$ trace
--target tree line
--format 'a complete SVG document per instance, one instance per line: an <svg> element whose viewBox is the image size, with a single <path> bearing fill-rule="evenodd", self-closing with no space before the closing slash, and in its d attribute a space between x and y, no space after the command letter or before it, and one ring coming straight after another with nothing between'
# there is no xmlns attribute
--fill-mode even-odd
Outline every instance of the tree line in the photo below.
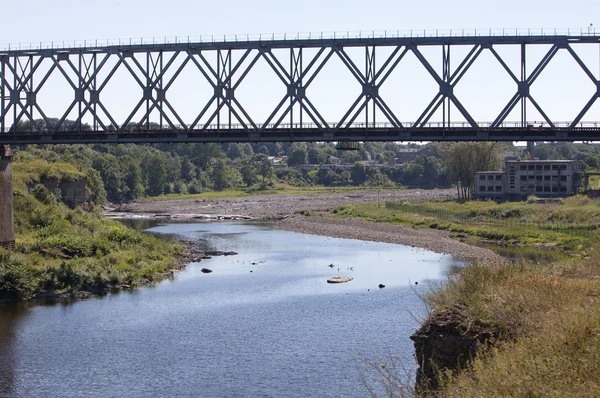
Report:
<svg viewBox="0 0 600 398"><path fill-rule="evenodd" d="M465 200L473 195L473 176L475 171L500 170L505 156L512 155L522 159L528 156L523 148L515 147L510 143L478 142L407 144L372 142L362 143L358 151L340 151L331 143L273 143L234 143L146 144L46 145L32 145L15 149L22 153L17 157L25 161L40 158L52 162L60 161L73 163L88 174L93 195L97 203L107 200L116 203L129 202L141 197L169 194L195 194L211 190L246 189L268 189L280 184L300 187L315 186L375 186L421 188L444 188L455 186L459 197ZM583 144L555 143L540 145L536 148L536 157L540 159L580 159L588 169L600 168L600 146ZM418 154L404 161L403 154L413 150ZM44 128L44 121L34 121L36 128ZM66 120L65 125L69 126L74 122ZM27 124L19 127L27 130Z"/></svg>

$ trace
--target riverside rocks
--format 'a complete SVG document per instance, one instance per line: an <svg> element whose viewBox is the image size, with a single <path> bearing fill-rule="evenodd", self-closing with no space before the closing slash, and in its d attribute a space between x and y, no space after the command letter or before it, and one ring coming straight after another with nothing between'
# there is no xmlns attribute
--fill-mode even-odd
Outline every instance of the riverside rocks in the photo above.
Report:
<svg viewBox="0 0 600 398"><path fill-rule="evenodd" d="M378 191L372 190L363 190L325 193L293 194L272 194L249 197L248 196L213 199L197 199L191 198L156 200L139 199L134 203L120 205L117 211L134 216L138 213L153 214L169 214L174 219L190 219L203 217L208 220L227 219L256 219L271 220L284 219L297 211L306 210L312 212L326 209L341 205L354 204L380 201L419 200L427 200L437 198L451 198L456 197L456 189L437 189L427 190L405 189L395 189Z"/></svg>
<svg viewBox="0 0 600 398"><path fill-rule="evenodd" d="M447 370L455 373L466 368L482 347L490 346L496 341L498 332L475 321L468 320L461 309L457 307L443 310L433 315L410 337L414 343L416 359L419 366L416 376L416 387L418 391L431 391L439 388L439 380L437 376Z"/></svg>
<svg viewBox="0 0 600 398"><path fill-rule="evenodd" d="M353 279L352 277L342 276L336 276L329 278L327 281L327 283L335 284L342 283L346 283L352 281Z"/></svg>

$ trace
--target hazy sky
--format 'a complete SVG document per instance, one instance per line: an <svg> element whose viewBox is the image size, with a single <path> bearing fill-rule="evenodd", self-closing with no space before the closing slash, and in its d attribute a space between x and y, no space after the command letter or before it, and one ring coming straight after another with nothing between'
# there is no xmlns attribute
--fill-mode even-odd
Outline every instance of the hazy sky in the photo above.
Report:
<svg viewBox="0 0 600 398"><path fill-rule="evenodd" d="M346 0L326 1L320 0L284 1L263 0L245 1L140 0L118 1L30 0L21 2L4 1L2 7L3 18L0 27L0 42L10 42L50 40L87 39L140 36L191 35L205 34L316 31L381 30L440 28L567 28L587 27L600 13L600 2L593 0L505 0L501 1L467 0L441 1L437 0L421 1L386 0L382 1Z"/></svg>
<svg viewBox="0 0 600 398"><path fill-rule="evenodd" d="M525 28L587 28L591 23L600 25L600 0L522 0L486 1L461 0L447 1L357 1L353 0L337 1L309 0L284 2L268 0L242 1L139 0L123 1L29 0L25 2L4 2L1 8L0 43L8 43L115 38L214 35L226 34L377 30ZM532 89L532 93L554 120L572 120L596 89L591 81L579 71L571 57L562 50ZM478 121L492 120L515 92L516 86L487 51L465 77L456 93ZM438 88L412 55L407 57L381 91L401 120L414 121L421 110L432 98ZM329 120L338 120L360 92L360 87L339 60L334 60L323 71L308 94ZM285 89L263 62L258 64L236 95L258 121L267 117L271 108L282 99ZM167 95L187 121L193 118L211 95L209 87L197 71L187 69ZM122 119L141 96L139 87L125 71L118 73L100 97L117 119ZM37 101L50 109L49 114L57 113L72 101L72 93L62 94L66 85L57 78L50 79ZM581 48L581 55L597 78L600 73L600 47ZM511 66L518 64L518 49L506 49L503 54ZM530 69L544 54L548 47L531 50ZM438 49L425 55L435 64L441 56ZM586 120L600 120L599 104ZM357 64L364 65L361 54L354 54ZM413 94L407 97L400 93L412 90ZM379 60L383 61L386 51L382 50Z"/></svg>

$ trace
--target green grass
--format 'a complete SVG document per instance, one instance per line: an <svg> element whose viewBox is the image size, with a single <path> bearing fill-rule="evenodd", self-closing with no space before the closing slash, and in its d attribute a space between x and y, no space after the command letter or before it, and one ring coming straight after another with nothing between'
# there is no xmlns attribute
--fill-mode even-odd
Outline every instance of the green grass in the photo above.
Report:
<svg viewBox="0 0 600 398"><path fill-rule="evenodd" d="M15 161L14 198L16 241L16 251L0 250L0 302L26 300L42 292L72 292L87 291L98 293L146 284L169 275L171 270L177 267L179 255L186 252L181 244L164 242L152 236L143 234L128 228L116 221L105 218L100 210L86 212L78 208L74 210L61 203L41 185L36 188L35 196L27 191L27 185L40 180L42 174L59 178L80 178L85 176L70 165L62 164L47 165L42 162L20 163Z"/></svg>
<svg viewBox="0 0 600 398"><path fill-rule="evenodd" d="M38 159L36 160L19 162L19 161L13 162L13 189L16 191L25 192L28 186L32 185L39 182L41 178L45 178L49 179L54 178L62 180L73 181L86 177L85 173L78 170L73 164L67 163L49 163L44 160Z"/></svg>
<svg viewBox="0 0 600 398"><path fill-rule="evenodd" d="M453 200L444 200L425 202L404 202L388 203L384 206L372 204L341 206L331 210L334 215L340 217L356 217L368 220L406 225L418 228L430 228L449 231L453 237L465 237L476 241L501 242L505 245L524 245L541 249L557 249L570 252L576 251L582 247L590 247L597 241L600 224L600 202L592 201L582 197L573 197L558 203L545 203L509 202L498 204L494 202L479 201L461 202Z"/></svg>

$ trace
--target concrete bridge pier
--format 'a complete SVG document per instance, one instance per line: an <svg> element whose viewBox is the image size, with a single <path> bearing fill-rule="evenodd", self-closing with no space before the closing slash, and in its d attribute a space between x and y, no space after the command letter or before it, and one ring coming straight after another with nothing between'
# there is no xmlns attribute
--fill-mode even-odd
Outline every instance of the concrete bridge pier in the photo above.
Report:
<svg viewBox="0 0 600 398"><path fill-rule="evenodd" d="M527 149L531 159L535 159L535 141L527 141Z"/></svg>
<svg viewBox="0 0 600 398"><path fill-rule="evenodd" d="M15 243L14 226L13 199L12 184L12 157L9 145L0 145L0 246L5 247L14 248Z"/></svg>

